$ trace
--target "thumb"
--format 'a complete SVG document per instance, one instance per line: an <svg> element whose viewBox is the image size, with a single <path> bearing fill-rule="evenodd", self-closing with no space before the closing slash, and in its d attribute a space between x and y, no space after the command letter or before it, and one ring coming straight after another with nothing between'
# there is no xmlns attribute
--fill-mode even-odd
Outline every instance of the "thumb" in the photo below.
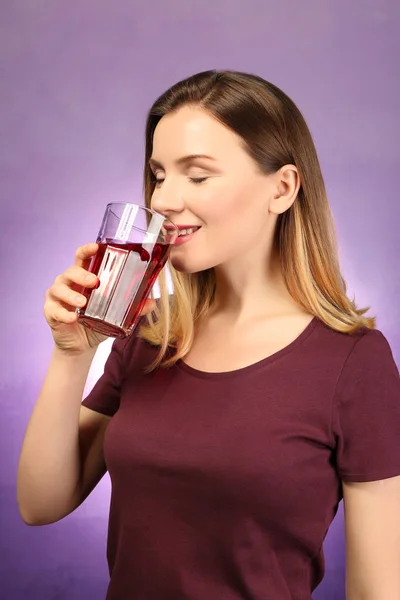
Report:
<svg viewBox="0 0 400 600"><path fill-rule="evenodd" d="M156 309L156 301L153 299L146 299L146 301L141 311L141 316L144 316L148 314Z"/></svg>

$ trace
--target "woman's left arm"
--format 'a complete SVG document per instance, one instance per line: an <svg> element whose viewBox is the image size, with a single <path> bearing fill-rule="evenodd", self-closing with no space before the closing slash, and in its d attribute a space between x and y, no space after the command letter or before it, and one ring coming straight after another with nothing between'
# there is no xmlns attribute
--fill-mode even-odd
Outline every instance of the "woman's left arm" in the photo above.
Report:
<svg viewBox="0 0 400 600"><path fill-rule="evenodd" d="M363 482L343 482L343 489L346 541L346 600L400 600L400 476L377 481Z"/></svg>

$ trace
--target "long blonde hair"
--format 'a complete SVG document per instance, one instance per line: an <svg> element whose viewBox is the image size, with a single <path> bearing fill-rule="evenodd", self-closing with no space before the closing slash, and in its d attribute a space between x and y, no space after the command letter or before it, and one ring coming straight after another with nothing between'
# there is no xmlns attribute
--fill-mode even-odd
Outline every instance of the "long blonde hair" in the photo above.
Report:
<svg viewBox="0 0 400 600"><path fill-rule="evenodd" d="M277 87L257 76L233 71L213 71L199 73L176 84L164 93L150 109L147 120L144 177L145 203L150 206L154 183L149 165L155 128L163 116L185 105L194 105L203 109L241 137L249 154L265 174L274 173L286 164L294 164L298 169L301 185L297 198L291 207L278 217L275 233L275 246L279 253L282 271L287 288L294 300L307 312L317 317L334 330L345 333L352 333L364 326L373 329L375 325L375 318L363 316L369 309L360 309L346 296L346 285L340 271L333 221L318 158L310 132L302 115L292 100ZM159 279L161 297L154 312L148 316L139 333L140 337L159 347L158 354L149 371L159 366L168 367L186 355L192 346L196 322L207 313L213 301L215 289L215 277L213 269L191 274L176 271L169 262L174 294L170 296L164 270Z"/></svg>

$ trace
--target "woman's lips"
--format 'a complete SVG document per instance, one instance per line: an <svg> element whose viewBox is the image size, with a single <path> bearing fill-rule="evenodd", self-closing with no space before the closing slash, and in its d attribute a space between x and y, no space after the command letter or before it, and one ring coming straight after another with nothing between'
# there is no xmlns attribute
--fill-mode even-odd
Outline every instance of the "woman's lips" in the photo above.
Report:
<svg viewBox="0 0 400 600"><path fill-rule="evenodd" d="M198 227L196 230L191 233L180 235L177 238L175 242L174 246L179 246L188 242L193 238L200 229L202 227ZM181 230L192 229L194 228L187 227L183 228L182 226Z"/></svg>

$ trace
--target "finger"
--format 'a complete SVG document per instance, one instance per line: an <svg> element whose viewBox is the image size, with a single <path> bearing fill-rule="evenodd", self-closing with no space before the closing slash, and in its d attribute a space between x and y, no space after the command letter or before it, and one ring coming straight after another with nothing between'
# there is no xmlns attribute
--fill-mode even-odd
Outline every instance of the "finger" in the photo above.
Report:
<svg viewBox="0 0 400 600"><path fill-rule="evenodd" d="M97 243L89 243L79 247L76 251L75 256L75 265L83 268L87 270L89 268L91 260L96 253L98 252L99 246Z"/></svg>
<svg viewBox="0 0 400 600"><path fill-rule="evenodd" d="M150 313L155 310L156 306L156 301L152 299L147 299L144 304L140 313L140 316L144 316Z"/></svg>
<svg viewBox="0 0 400 600"><path fill-rule="evenodd" d="M87 301L86 297L82 294L72 289L67 284L63 283L54 283L52 287L49 290L48 296L50 301L60 302L64 304L66 308L70 308L74 309L84 307Z"/></svg>
<svg viewBox="0 0 400 600"><path fill-rule="evenodd" d="M50 326L53 328L60 324L71 324L77 321L79 315L74 311L69 310L60 304L53 302L47 304L44 311L45 317Z"/></svg>
<svg viewBox="0 0 400 600"><path fill-rule="evenodd" d="M82 267L74 265L69 268L61 275L56 278L55 284L65 284L69 286L86 287L91 288L95 287L98 283L98 277L88 271Z"/></svg>

